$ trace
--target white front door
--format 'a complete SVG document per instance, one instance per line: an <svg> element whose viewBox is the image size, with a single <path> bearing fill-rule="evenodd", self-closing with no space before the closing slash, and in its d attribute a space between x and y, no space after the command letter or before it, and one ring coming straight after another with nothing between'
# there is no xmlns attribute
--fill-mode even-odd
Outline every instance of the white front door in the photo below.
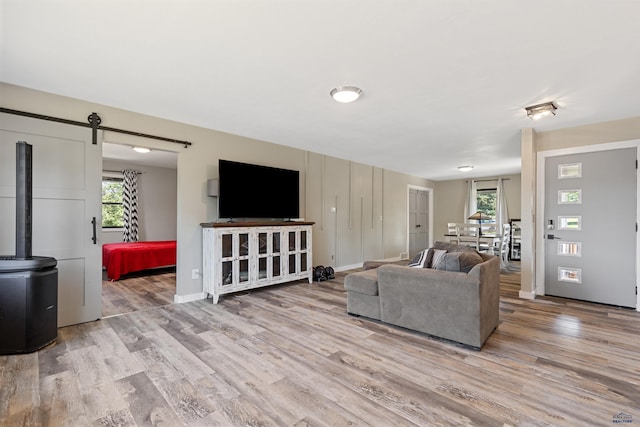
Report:
<svg viewBox="0 0 640 427"><path fill-rule="evenodd" d="M424 249L428 248L429 244L430 221L429 218L430 214L429 209L429 192L424 190L409 188L409 258L411 258Z"/></svg>
<svg viewBox="0 0 640 427"><path fill-rule="evenodd" d="M101 131L96 145L92 145L90 129L76 126L0 113L0 215L3 224L0 233L0 255L15 255L15 177L16 141L24 141L32 145L33 164L32 251L34 256L44 256L56 258L58 271L58 327L95 320L101 317L101 245L97 239L101 228ZM95 222L95 240L93 218Z"/></svg>
<svg viewBox="0 0 640 427"><path fill-rule="evenodd" d="M548 157L545 162L545 211L544 216L545 250L545 294L627 307L636 307L636 227L637 207L636 147Z"/></svg>

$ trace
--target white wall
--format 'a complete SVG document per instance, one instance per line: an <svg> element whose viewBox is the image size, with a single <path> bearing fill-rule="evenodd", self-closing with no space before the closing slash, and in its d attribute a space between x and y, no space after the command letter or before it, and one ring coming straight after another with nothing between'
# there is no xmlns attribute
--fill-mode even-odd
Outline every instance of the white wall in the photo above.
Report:
<svg viewBox="0 0 640 427"><path fill-rule="evenodd" d="M201 279L191 279L191 269L201 269L201 223L217 219L215 199L206 195L206 179L217 177L217 159L222 158L301 170L301 216L316 222L314 229L314 265L325 264L338 267L371 258L393 258L405 251L407 235L406 188L410 184L434 188L435 229L433 235L443 234L446 225L463 204L461 181L433 182L392 171L373 168L273 144L83 101L0 83L0 97L3 107L84 122L91 112L97 112L106 126L191 141L194 145L189 148L176 144L105 131L105 138L111 142L146 146L178 153L177 222L176 232L178 243L177 291L178 296L194 295L202 291ZM640 117L533 134L534 151L562 148L640 138ZM521 182L521 200L535 201L535 184L528 179ZM520 214L524 227L531 227L531 235L535 235L532 222L533 213L528 211ZM338 213L332 223L326 211L333 199L338 201ZM320 204L317 194L317 188L323 188L324 202ZM345 217L342 212L351 200L351 214ZM380 211L383 218L380 228L374 222ZM15 160L2 158L0 168ZM522 290L527 292L532 285L523 281ZM523 170L535 169L535 165L523 164ZM319 166L323 161L325 173L321 176ZM525 162L535 162L535 156L529 156ZM527 253L523 251L523 266L526 262ZM374 220L364 223L369 215ZM372 206L362 210L358 206ZM366 198L372 193L372 201Z"/></svg>
<svg viewBox="0 0 640 427"><path fill-rule="evenodd" d="M155 167L115 160L103 159L103 170L121 171L125 169L131 169L141 172L138 176L138 194L139 241L147 241L177 240L177 169ZM122 242L122 229L102 229L102 243Z"/></svg>
<svg viewBox="0 0 640 427"><path fill-rule="evenodd" d="M83 122L92 111L98 113L105 126L193 142L190 148L177 144L106 131L104 138L113 143L136 145L176 152L178 156L177 187L177 300L187 300L202 293L202 279L191 279L192 269L201 269L202 249L200 223L217 220L216 198L208 197L206 189L207 180L218 177L217 163L219 158L297 170L301 171L301 217L316 222L313 229L314 255L313 265L331 265L337 268L361 262L365 259L398 257L407 248L407 188L409 184L433 188L433 182L400 173L371 167L283 146L100 105L0 83L0 95L4 107ZM326 211L337 200L337 214L332 222ZM324 199L318 199L317 188L323 188ZM14 159L0 159L0 165ZM379 224L374 220L381 215L383 219Z"/></svg>
<svg viewBox="0 0 640 427"><path fill-rule="evenodd" d="M467 180L458 180L442 181L436 182L434 190L434 240L442 240L447 231L447 223L452 222L462 223L467 221L464 217L464 211L465 201L467 194ZM519 174L496 177L478 178L477 188L496 188L497 184L497 178L504 178L504 187L509 216L510 219L521 218L521 179Z"/></svg>

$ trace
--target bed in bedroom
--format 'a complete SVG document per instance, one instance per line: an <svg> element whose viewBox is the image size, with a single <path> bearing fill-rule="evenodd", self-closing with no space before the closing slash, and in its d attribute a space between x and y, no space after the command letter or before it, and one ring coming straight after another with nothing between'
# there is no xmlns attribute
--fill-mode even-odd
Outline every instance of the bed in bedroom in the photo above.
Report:
<svg viewBox="0 0 640 427"><path fill-rule="evenodd" d="M121 276L132 272L136 272L161 267L174 266L176 263L176 241L149 241L145 242L132 242L104 244L102 248L103 252L102 258L104 267L110 280L119 280Z"/></svg>

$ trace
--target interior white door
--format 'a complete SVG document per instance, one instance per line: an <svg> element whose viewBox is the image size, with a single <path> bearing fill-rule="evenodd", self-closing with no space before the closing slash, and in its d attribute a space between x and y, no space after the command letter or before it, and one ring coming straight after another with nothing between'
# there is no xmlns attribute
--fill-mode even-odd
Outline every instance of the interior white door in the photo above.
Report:
<svg viewBox="0 0 640 427"><path fill-rule="evenodd" d="M429 192L413 188L409 190L409 259L422 250L427 248L429 244Z"/></svg>
<svg viewBox="0 0 640 427"><path fill-rule="evenodd" d="M545 294L627 307L636 307L636 228L637 208L636 147L612 150L548 157L545 164Z"/></svg>
<svg viewBox="0 0 640 427"><path fill-rule="evenodd" d="M15 147L17 141L24 141L32 145L33 161L32 251L34 256L56 257L58 272L58 327L95 320L101 317L101 245L97 239L101 221L101 131L96 145L92 145L90 129L71 125L0 113L0 214L3 224L0 230L0 255L15 255ZM96 221L95 242L92 220Z"/></svg>

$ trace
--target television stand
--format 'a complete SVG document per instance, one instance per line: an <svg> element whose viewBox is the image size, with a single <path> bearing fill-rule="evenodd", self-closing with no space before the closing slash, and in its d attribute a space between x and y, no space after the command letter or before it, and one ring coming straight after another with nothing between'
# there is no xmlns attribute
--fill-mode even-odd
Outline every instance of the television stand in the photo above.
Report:
<svg viewBox="0 0 640 427"><path fill-rule="evenodd" d="M217 304L221 295L292 281L303 279L313 282L312 256L312 222L288 221L266 222L202 223L203 233L203 287L205 292L212 297L212 303Z"/></svg>

